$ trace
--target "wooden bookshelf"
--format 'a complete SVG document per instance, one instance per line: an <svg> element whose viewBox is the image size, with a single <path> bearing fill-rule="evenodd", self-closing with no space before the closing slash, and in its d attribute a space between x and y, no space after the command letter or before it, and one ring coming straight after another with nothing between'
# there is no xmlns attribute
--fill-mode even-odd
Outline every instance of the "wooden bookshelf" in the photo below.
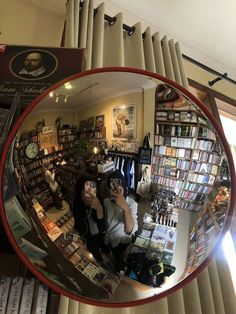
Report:
<svg viewBox="0 0 236 314"><path fill-rule="evenodd" d="M194 107L188 110L175 110L159 108L159 104L156 103L154 120L155 126L154 147L153 152L151 174L152 172L152 181L160 187L162 186L174 191L179 197L179 208L197 211L201 210L201 204L203 204L211 192L222 163L222 155L217 143L217 134L207 124L206 118L198 111Z"/></svg>

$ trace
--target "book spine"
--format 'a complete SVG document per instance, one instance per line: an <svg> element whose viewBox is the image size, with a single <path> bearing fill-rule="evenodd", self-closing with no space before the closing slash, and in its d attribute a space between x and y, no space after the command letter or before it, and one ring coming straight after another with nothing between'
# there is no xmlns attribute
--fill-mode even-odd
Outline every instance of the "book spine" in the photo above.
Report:
<svg viewBox="0 0 236 314"><path fill-rule="evenodd" d="M0 312L1 314L5 313L5 312L7 306L7 302L10 289L11 282L11 278L7 277L2 277L1 275L0 280Z"/></svg>
<svg viewBox="0 0 236 314"><path fill-rule="evenodd" d="M9 314L18 313L20 302L21 295L23 282L23 278L19 277L15 277L12 281L11 288L8 301L7 304L7 309L6 314Z"/></svg>
<svg viewBox="0 0 236 314"><path fill-rule="evenodd" d="M20 308L19 314L30 314L31 312L32 304L33 300L34 290L36 280L33 278L26 278L24 282L22 293Z"/></svg>

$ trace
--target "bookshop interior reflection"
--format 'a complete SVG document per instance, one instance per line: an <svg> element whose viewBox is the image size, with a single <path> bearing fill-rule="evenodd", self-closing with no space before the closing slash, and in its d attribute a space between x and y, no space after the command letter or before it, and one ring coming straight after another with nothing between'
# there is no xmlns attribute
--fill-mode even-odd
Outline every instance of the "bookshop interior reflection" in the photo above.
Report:
<svg viewBox="0 0 236 314"><path fill-rule="evenodd" d="M212 251L225 225L229 208L231 183L227 157L219 135L203 111L189 98L166 83L145 75L129 72L101 72L80 77L63 84L51 92L38 103L20 125L9 148L5 167L3 193L5 211L8 223L19 248L36 270L55 285L80 297L101 301L120 302L139 300L156 295L178 284L196 270ZM127 229L123 222L126 214L122 209L111 217L109 206L119 207L114 194L126 194L126 203L130 211L131 229ZM104 229L99 229L100 215L92 206L97 207L97 200L102 208ZM118 255L112 250L118 242L124 248ZM110 180L115 172L118 180ZM88 203L82 204L84 197ZM107 199L111 205L105 206ZM121 235L122 240L115 243Z"/></svg>

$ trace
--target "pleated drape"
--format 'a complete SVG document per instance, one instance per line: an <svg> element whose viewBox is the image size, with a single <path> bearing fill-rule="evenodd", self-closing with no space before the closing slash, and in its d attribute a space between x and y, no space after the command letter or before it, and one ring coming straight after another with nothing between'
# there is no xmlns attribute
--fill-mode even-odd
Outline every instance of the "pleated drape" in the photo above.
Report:
<svg viewBox="0 0 236 314"><path fill-rule="evenodd" d="M109 23L105 18L106 10L105 4L101 3L97 8L94 8L93 0L84 0L82 6L79 0L69 0L67 4L67 13L65 35L65 47L71 47L86 48L86 59L85 70L107 66L125 66L143 69L154 72L167 77L175 81L186 88L188 88L188 82L184 67L180 45L172 39L168 39L167 36L162 37L158 31L152 34L149 26L143 34L142 30L142 26L140 22L130 26L131 31L129 32L123 28L123 16L122 12L118 13ZM234 289L228 266L221 249L217 256L201 274L185 287L158 301L146 305L129 308L118 309L102 308L84 304L71 300L67 297L61 296L59 308L59 313L97 314L101 313L144 314L179 314L230 314L236 313L236 302Z"/></svg>
<svg viewBox="0 0 236 314"><path fill-rule="evenodd" d="M105 19L106 9L104 2L95 8L93 0L69 0L67 3L66 17L65 42L65 47L86 48L86 58L85 69L88 70L92 68L111 66L124 66L145 69L149 71L163 75L175 81L186 88L188 88L188 82L184 68L181 51L179 44L172 39L168 40L167 36L161 37L158 32L152 34L149 26L143 33L140 21L134 25L129 25L131 31L123 29L123 16L122 12L118 13L115 17L111 17L112 21L109 22Z"/></svg>
<svg viewBox="0 0 236 314"><path fill-rule="evenodd" d="M202 314L234 314L236 307L236 301L234 288L228 265L221 247L215 259L212 260L208 267L203 270L199 275L183 288L158 301L153 302L145 305L127 308L116 309L96 307L77 302L63 296L61 296L59 308L59 313L81 314L85 313L90 314L114 314L118 313L125 314Z"/></svg>

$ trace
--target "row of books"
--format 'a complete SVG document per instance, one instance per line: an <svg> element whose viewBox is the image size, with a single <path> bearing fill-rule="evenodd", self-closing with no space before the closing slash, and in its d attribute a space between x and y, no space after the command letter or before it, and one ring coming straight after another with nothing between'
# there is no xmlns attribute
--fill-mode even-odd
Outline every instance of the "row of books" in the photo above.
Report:
<svg viewBox="0 0 236 314"><path fill-rule="evenodd" d="M184 184L183 189L186 190L195 192L199 193L208 194L212 191L212 187L208 185L204 185L200 184L187 181Z"/></svg>
<svg viewBox="0 0 236 314"><path fill-rule="evenodd" d="M38 169L31 170L28 174L28 179L31 179L35 177L36 176L42 175L42 168L36 168Z"/></svg>
<svg viewBox="0 0 236 314"><path fill-rule="evenodd" d="M70 135L71 134L75 134L76 132L76 128L63 128L65 129L60 129L58 134L60 135L58 136Z"/></svg>
<svg viewBox="0 0 236 314"><path fill-rule="evenodd" d="M184 170L189 170L190 166L190 162L189 160L173 158L174 157L167 157L159 156L161 157L155 156L153 156L152 163L153 167L160 167L169 166L178 168Z"/></svg>
<svg viewBox="0 0 236 314"><path fill-rule="evenodd" d="M165 154L167 156L175 157L177 158L181 158L190 159L191 157L191 150L189 149L185 149L169 147L166 147ZM153 161L151 162L156 163L154 159L158 156L154 155L153 156Z"/></svg>
<svg viewBox="0 0 236 314"><path fill-rule="evenodd" d="M195 146L191 147L193 148L202 150L211 151L211 150L213 146L213 145L212 141L208 140L196 140Z"/></svg>
<svg viewBox="0 0 236 314"><path fill-rule="evenodd" d="M162 138L165 136L174 136L193 137L197 137L198 133L198 127L196 126L175 125L169 124L163 124L160 123L156 124L156 135L158 135L162 137Z"/></svg>
<svg viewBox="0 0 236 314"><path fill-rule="evenodd" d="M42 167L42 161L40 159L36 159L38 160L33 161L30 163L26 165L25 166L26 171L28 172L37 168Z"/></svg>
<svg viewBox="0 0 236 314"><path fill-rule="evenodd" d="M207 196L207 194L201 194L188 191L184 190L180 193L179 197L182 198L195 201L198 202L204 202L206 200Z"/></svg>
<svg viewBox="0 0 236 314"><path fill-rule="evenodd" d="M1 276L0 279L0 313L17 313L21 314L30 313L47 313L47 308L49 297L49 288L34 278L25 278L17 276L13 278Z"/></svg>
<svg viewBox="0 0 236 314"><path fill-rule="evenodd" d="M222 155L220 154L204 151L198 150L193 150L192 153L192 158L193 160L197 160L202 162L211 163L216 165L220 165L222 161Z"/></svg>
<svg viewBox="0 0 236 314"><path fill-rule="evenodd" d="M179 208L192 211L196 211L197 212L201 210L202 208L202 204L198 204L195 202L192 203L187 200L181 200L178 205L179 207Z"/></svg>
<svg viewBox="0 0 236 314"><path fill-rule="evenodd" d="M33 187L31 186L29 190L29 194L31 197L38 194L39 193L45 191L47 188L48 190L48 184L46 182L42 182L41 184L40 182L40 185L33 186Z"/></svg>
<svg viewBox="0 0 236 314"><path fill-rule="evenodd" d="M215 175L217 175L218 170L218 166L210 163L204 163L198 162L194 160L193 160L191 164L190 171L193 171L201 173L207 173Z"/></svg>
<svg viewBox="0 0 236 314"><path fill-rule="evenodd" d="M180 180L184 180L186 176L186 171L171 167L157 167L155 172L152 174L157 175L158 175L170 177L174 177L180 179Z"/></svg>
<svg viewBox="0 0 236 314"><path fill-rule="evenodd" d="M168 187L178 188L182 189L184 185L184 182L185 181L172 178L174 179L167 178L163 176L154 175L153 177L153 181L154 185L156 183L160 185L162 185Z"/></svg>
<svg viewBox="0 0 236 314"><path fill-rule="evenodd" d="M215 181L215 176L213 175L203 174L205 175L193 173L188 173L188 175L187 180L193 182L205 184L213 185Z"/></svg>
<svg viewBox="0 0 236 314"><path fill-rule="evenodd" d="M157 109L156 114L156 120L159 121L179 121L181 122L202 123L206 124L202 117L197 116L197 113L193 111L158 111Z"/></svg>
<svg viewBox="0 0 236 314"><path fill-rule="evenodd" d="M70 142L75 140L76 139L76 135L67 135L60 138L60 143L62 144L66 142Z"/></svg>

